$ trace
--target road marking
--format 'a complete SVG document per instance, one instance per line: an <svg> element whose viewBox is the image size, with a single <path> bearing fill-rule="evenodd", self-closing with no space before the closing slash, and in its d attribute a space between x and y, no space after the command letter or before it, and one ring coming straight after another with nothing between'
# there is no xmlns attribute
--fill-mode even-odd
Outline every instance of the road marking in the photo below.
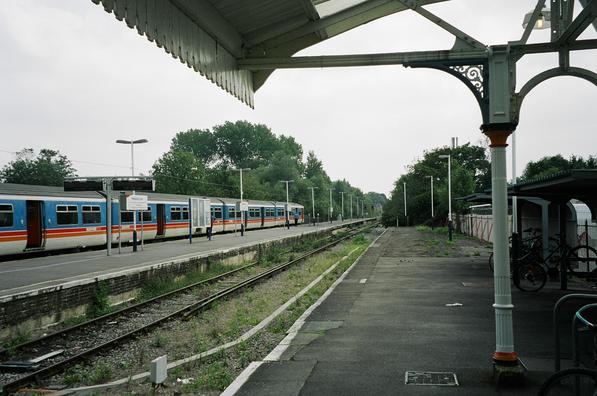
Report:
<svg viewBox="0 0 597 396"><path fill-rule="evenodd" d="M367 282L367 278L363 278L365 279L361 279L359 283L363 284Z"/></svg>

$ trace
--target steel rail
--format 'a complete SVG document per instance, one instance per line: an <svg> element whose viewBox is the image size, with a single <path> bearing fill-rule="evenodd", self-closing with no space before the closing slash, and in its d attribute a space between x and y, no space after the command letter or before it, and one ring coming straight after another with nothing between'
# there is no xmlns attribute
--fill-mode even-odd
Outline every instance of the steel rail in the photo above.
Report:
<svg viewBox="0 0 597 396"><path fill-rule="evenodd" d="M230 276L238 272L245 270L258 264L258 262L254 262L243 266L223 273L168 292L162 294L141 302L128 306L118 310L92 319L60 330L32 340L7 348L0 349L0 357L5 358L17 351L28 348L61 336L79 329L108 319L112 319L118 316L138 309L155 302L189 290L196 287L210 284Z"/></svg>
<svg viewBox="0 0 597 396"><path fill-rule="evenodd" d="M62 372L76 362L81 360L100 351L116 345L127 339L132 338L148 331L168 320L178 316L182 316L186 318L195 313L206 308L215 302L231 295L239 291L274 275L307 258L330 248L345 240L373 227L377 223L374 223L351 232L347 235L340 238L288 262L275 267L207 297L154 321L94 347L49 366L7 383L0 388L0 394L17 390L21 387L29 384L38 382L42 379L47 378L58 373Z"/></svg>

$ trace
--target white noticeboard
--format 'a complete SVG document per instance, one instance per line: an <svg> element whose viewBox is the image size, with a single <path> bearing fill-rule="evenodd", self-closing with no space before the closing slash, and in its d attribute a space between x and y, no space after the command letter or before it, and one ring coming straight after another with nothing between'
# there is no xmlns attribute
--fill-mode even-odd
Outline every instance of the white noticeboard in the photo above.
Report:
<svg viewBox="0 0 597 396"><path fill-rule="evenodd" d="M209 227L211 224L211 220L210 199L191 198L192 214L192 228L205 227Z"/></svg>
<svg viewBox="0 0 597 396"><path fill-rule="evenodd" d="M126 197L126 206L125 210L129 211L131 210L135 210L148 211L148 196L144 195L139 195L133 194L135 195L130 195Z"/></svg>
<svg viewBox="0 0 597 396"><path fill-rule="evenodd" d="M241 201L236 203L236 210L239 211L248 211L248 202L244 201Z"/></svg>

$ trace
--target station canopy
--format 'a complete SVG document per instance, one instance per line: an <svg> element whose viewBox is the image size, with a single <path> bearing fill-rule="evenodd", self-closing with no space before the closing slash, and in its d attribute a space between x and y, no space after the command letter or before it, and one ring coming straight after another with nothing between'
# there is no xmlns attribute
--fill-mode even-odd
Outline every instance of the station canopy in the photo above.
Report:
<svg viewBox="0 0 597 396"><path fill-rule="evenodd" d="M255 57L288 57L303 49L364 24L388 15L408 9L408 1L384 0L92 0L121 21L191 68L250 106L254 105L254 92L262 86L273 70L250 71L239 67L238 61ZM446 0L419 0L416 5L421 6Z"/></svg>
<svg viewBox="0 0 597 396"><path fill-rule="evenodd" d="M597 169L575 169L515 184L508 188L508 197L517 196L526 198L530 197L543 199L547 201L560 204L565 203L573 199L582 200L591 210L593 220L597 218ZM476 202L491 203L491 188L481 193L476 193L456 199L468 202Z"/></svg>

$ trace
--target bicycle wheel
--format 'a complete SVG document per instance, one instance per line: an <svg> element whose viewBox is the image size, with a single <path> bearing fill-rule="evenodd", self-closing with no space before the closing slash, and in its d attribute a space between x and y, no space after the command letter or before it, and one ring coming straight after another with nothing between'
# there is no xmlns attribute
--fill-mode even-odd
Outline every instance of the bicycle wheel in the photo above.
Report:
<svg viewBox="0 0 597 396"><path fill-rule="evenodd" d="M517 273L517 277L514 278L516 287L525 292L536 292L543 288L547 280L547 273L544 267L536 261L526 261L518 264L516 268Z"/></svg>
<svg viewBox="0 0 597 396"><path fill-rule="evenodd" d="M586 273L590 272L591 264L597 264L597 250L587 245L580 245L582 246L577 246L570 250L568 254L568 270L572 273L577 274L582 273Z"/></svg>
<svg viewBox="0 0 597 396"><path fill-rule="evenodd" d="M489 257L488 260L488 264L491 272L495 271L494 270L494 261L493 259L494 253L492 252Z"/></svg>
<svg viewBox="0 0 597 396"><path fill-rule="evenodd" d="M583 368L571 368L562 370L552 375L548 379L541 387L537 396L597 396L597 372Z"/></svg>

